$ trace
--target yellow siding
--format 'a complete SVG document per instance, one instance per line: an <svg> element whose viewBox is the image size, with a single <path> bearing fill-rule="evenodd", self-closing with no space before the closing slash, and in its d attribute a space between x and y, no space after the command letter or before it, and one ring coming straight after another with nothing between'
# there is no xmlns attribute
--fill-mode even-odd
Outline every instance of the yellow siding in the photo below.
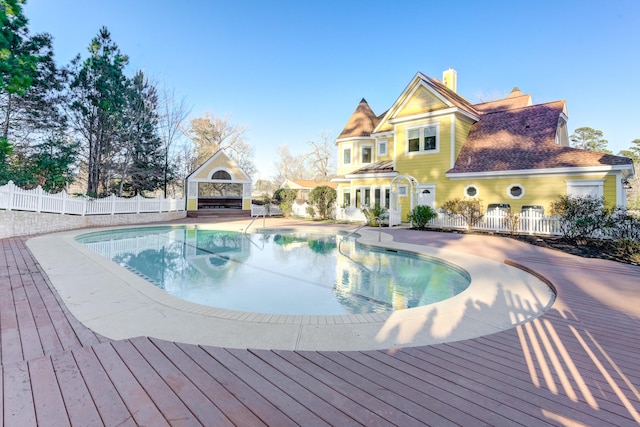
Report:
<svg viewBox="0 0 640 427"><path fill-rule="evenodd" d="M457 198L465 198L464 190L469 185L473 184L478 190L477 198L481 200L484 207L493 203L505 203L510 204L512 210L516 212L520 211L523 205L542 205L547 213L550 208L550 204L561 195L566 195L566 180L585 180L604 179L604 174L597 176L559 176L547 177L541 176L468 180L460 180L446 181L442 185L438 185L436 191L436 208L442 205L445 201ZM606 179L604 189L604 195L606 203L615 205L616 200L615 177L611 176ZM512 199L507 193L508 188L516 183L524 188L525 194L521 199Z"/></svg>
<svg viewBox="0 0 640 427"><path fill-rule="evenodd" d="M464 120L458 119L455 120L455 141L456 145L455 152L455 159L458 156L464 144L471 129L472 124Z"/></svg>
<svg viewBox="0 0 640 427"><path fill-rule="evenodd" d="M188 211L197 210L197 199L188 199L187 202L187 209Z"/></svg>
<svg viewBox="0 0 640 427"><path fill-rule="evenodd" d="M439 151L435 153L423 152L410 154L406 152L406 129L403 127L397 127L396 141L397 145L396 150L396 161L397 169L400 174L413 176L421 183L440 183L446 180L444 174L450 169L451 147L451 117L444 117L437 120L427 120L412 122L411 127L435 123L439 123Z"/></svg>
<svg viewBox="0 0 640 427"><path fill-rule="evenodd" d="M198 179L210 179L213 172L219 169L223 169L227 170L231 174L232 180L240 180L244 179L242 172L236 167L232 166L225 156L218 156L207 166L209 167L203 169L193 176L193 178Z"/></svg>
<svg viewBox="0 0 640 427"><path fill-rule="evenodd" d="M449 107L441 101L430 92L424 88L419 88L398 113L393 116L398 117L405 117L437 110Z"/></svg>

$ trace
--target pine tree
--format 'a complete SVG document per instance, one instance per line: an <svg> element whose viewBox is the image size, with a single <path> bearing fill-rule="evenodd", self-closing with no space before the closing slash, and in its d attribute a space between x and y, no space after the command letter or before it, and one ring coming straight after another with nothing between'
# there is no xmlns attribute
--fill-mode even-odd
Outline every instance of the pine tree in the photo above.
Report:
<svg viewBox="0 0 640 427"><path fill-rule="evenodd" d="M108 183L113 174L114 157L118 154L117 140L122 122L122 112L126 102L126 78L123 71L128 62L127 56L120 53L118 46L112 41L110 33L104 26L88 47L90 55L87 59L81 62L79 54L73 61L73 79L70 86L71 104L71 118L75 129L80 137L85 155L85 161L87 173L87 193L93 195L108 191Z"/></svg>

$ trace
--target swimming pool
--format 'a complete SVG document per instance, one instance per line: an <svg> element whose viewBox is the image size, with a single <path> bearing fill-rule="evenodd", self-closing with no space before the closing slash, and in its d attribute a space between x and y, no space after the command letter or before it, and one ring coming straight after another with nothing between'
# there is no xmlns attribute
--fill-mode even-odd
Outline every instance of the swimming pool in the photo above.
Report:
<svg viewBox="0 0 640 427"><path fill-rule="evenodd" d="M171 295L194 303L231 310L271 314L296 315L337 315L387 312L428 305L450 298L469 287L470 277L464 270L443 261L404 251L391 251L360 245L342 235L274 230L251 234L234 231L165 226L124 229L85 234L75 238L83 245L143 277Z"/></svg>

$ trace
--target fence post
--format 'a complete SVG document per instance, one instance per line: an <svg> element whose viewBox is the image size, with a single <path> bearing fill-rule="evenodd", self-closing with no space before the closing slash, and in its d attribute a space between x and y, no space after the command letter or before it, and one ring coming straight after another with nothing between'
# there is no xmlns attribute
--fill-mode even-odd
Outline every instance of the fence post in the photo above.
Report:
<svg viewBox="0 0 640 427"><path fill-rule="evenodd" d="M64 215L66 211L66 206L67 194L65 190L63 189L60 194L61 194L62 198L62 203L61 214L63 214Z"/></svg>
<svg viewBox="0 0 640 427"><path fill-rule="evenodd" d="M110 197L112 202L111 205L111 215L114 215L116 210L116 199L114 195L112 194Z"/></svg>
<svg viewBox="0 0 640 427"><path fill-rule="evenodd" d="M36 202L37 200L36 207L36 213L40 213L42 209L43 191L42 187L39 184L36 188L36 198L37 196Z"/></svg>
<svg viewBox="0 0 640 427"><path fill-rule="evenodd" d="M7 184L8 188L8 201L7 210L10 211L12 210L15 188L16 187L14 183L10 180Z"/></svg>

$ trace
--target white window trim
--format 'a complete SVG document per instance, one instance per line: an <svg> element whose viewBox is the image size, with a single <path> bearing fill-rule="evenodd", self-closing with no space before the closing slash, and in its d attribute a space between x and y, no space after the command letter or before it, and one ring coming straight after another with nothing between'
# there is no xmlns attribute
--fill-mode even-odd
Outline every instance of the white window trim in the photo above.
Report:
<svg viewBox="0 0 640 427"><path fill-rule="evenodd" d="M388 153L388 140L386 139L380 139L376 141L377 143L377 155L380 156L386 156ZM381 146L383 143L385 148L384 153L381 149Z"/></svg>
<svg viewBox="0 0 640 427"><path fill-rule="evenodd" d="M515 183L510 185L507 188L507 196L512 199L517 200L522 198L525 194L525 187L519 183ZM511 189L514 187L519 187L522 191L521 195L519 196L513 196L511 193Z"/></svg>
<svg viewBox="0 0 640 427"><path fill-rule="evenodd" d="M351 165L354 163L353 160L354 155L353 148L352 144L346 144L341 147L341 156L340 161L343 166ZM350 150L350 162L345 164L344 159L344 154L347 149Z"/></svg>
<svg viewBox="0 0 640 427"><path fill-rule="evenodd" d="M405 127L405 154L409 156L417 155L430 154L435 154L440 152L440 122L430 122L417 126ZM435 149L431 150L424 150L424 136L423 129L432 127L435 127L436 139L436 145ZM419 141L419 145L420 149L417 151L409 151L409 130L416 130L417 128L420 132Z"/></svg>
<svg viewBox="0 0 640 427"><path fill-rule="evenodd" d="M566 180L566 189L567 195L570 195L572 188L577 187L596 187L598 193L596 197L604 197L604 180Z"/></svg>
<svg viewBox="0 0 640 427"><path fill-rule="evenodd" d="M359 148L359 163L362 164L369 164L374 163L374 149L373 144L361 144ZM369 148L371 156L370 157L370 162L367 163L363 162L363 154L364 148Z"/></svg>
<svg viewBox="0 0 640 427"><path fill-rule="evenodd" d="M477 185L473 184L468 184L464 189L464 197L471 198L473 199L478 198L479 194L480 194L480 190L479 190ZM468 195L468 189L472 187L476 189L476 194L473 196Z"/></svg>

